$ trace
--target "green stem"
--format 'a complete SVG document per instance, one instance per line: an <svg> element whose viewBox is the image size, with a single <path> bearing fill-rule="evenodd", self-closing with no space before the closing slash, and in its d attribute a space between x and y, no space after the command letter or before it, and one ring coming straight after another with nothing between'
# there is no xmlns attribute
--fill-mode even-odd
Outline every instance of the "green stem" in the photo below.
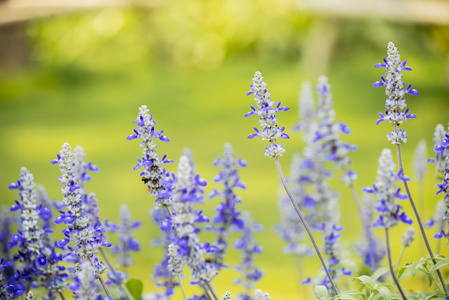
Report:
<svg viewBox="0 0 449 300"><path fill-rule="evenodd" d="M311 241L323 267L328 278L335 295L338 295L338 291L335 285L326 265L319 249L315 240L308 224L295 200L288 187L284 176L281 167L278 157L275 157L276 168L278 172L283 186L302 223L303 224L308 235Z"/></svg>
<svg viewBox="0 0 449 300"><path fill-rule="evenodd" d="M183 299L186 300L187 300L185 292L182 281L181 276L181 274L179 274L178 277L180 285L180 289L181 289L183 295Z"/></svg>
<svg viewBox="0 0 449 300"><path fill-rule="evenodd" d="M65 298L62 292L58 292L59 295L62 300L65 300Z"/></svg>
<svg viewBox="0 0 449 300"><path fill-rule="evenodd" d="M100 252L102 255L106 263L113 274L114 277L117 278L117 275L115 270L107 256L103 248L100 248ZM128 289L124 283L121 283L120 286L126 295L129 300L135 300L131 293L130 293Z"/></svg>
<svg viewBox="0 0 449 300"><path fill-rule="evenodd" d="M206 285L211 293L213 297L215 300L219 300L218 296L216 294L215 290L212 285L210 281L206 281Z"/></svg>
<svg viewBox="0 0 449 300"><path fill-rule="evenodd" d="M113 298L104 280L100 274L98 278L102 287L106 294L110 299L114 299ZM89 260L92 266L95 268L95 265L92 259L92 257L88 257Z"/></svg>
<svg viewBox="0 0 449 300"><path fill-rule="evenodd" d="M413 199L406 180L402 180L404 184L409 200L410 203L412 207L418 223L423 238L427 249L429 254L435 266L436 262L437 263L435 259L425 232L425 230ZM400 175L404 176L404 172L402 160L401 146L397 144L397 152ZM444 280L441 273L439 269L438 268L437 273L440 281L446 295L449 295L446 288Z"/></svg>
<svg viewBox="0 0 449 300"><path fill-rule="evenodd" d="M400 264L401 261L406 248L404 245L399 256L396 266L396 272L399 272Z"/></svg>
<svg viewBox="0 0 449 300"><path fill-rule="evenodd" d="M402 289L394 271L393 265L391 257L391 251L389 237L389 233L388 228L385 228L386 236L386 247L388 258L389 266L391 274L396 285L401 295L404 300L408 300L407 299Z"/></svg>

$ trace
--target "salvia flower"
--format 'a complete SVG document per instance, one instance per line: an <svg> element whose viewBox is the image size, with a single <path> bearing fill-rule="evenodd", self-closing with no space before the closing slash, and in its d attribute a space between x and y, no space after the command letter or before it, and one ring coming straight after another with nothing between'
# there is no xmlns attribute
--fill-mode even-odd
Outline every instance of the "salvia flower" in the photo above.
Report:
<svg viewBox="0 0 449 300"><path fill-rule="evenodd" d="M256 128L253 129L257 132L247 137L251 139L258 136L270 143L270 144L265 150L265 156L273 158L281 156L285 151L281 144L277 143L276 142L278 138L289 139L288 135L283 132L285 127L279 128L276 115L280 111L286 111L290 109L286 107L280 107L281 102L276 103L270 99L270 94L266 88L266 83L262 81L261 73L257 71L254 76L251 89L246 95L254 95L255 106L251 105L252 112L245 114L245 118L251 115L255 115L259 117L259 123L262 128L261 132Z"/></svg>
<svg viewBox="0 0 449 300"><path fill-rule="evenodd" d="M192 278L195 283L204 281L209 282L214 278L217 272L213 264L206 261L204 256L206 253L216 251L215 247L210 247L209 243L201 244L198 235L200 230L197 226L197 223L209 222L208 218L202 215L202 211L194 211L193 205L200 202L204 199L204 192L203 187L207 185L206 181L200 178L199 174L194 175L187 157L181 156L178 167L178 172L175 181L176 190L173 194L173 202L172 206L173 212L171 219L177 238L176 244L179 248L178 252L184 262L192 271Z"/></svg>
<svg viewBox="0 0 449 300"><path fill-rule="evenodd" d="M313 91L310 82L304 81L302 85L301 85L298 102L298 116L299 120L294 127L294 129L300 131L304 132L308 132L310 127L313 123L316 115L315 106L315 102L313 96Z"/></svg>
<svg viewBox="0 0 449 300"><path fill-rule="evenodd" d="M215 210L219 213L213 218L213 229L218 238L214 245L218 250L213 255L217 270L220 270L223 266L224 255L227 247L227 239L232 228L233 230L241 229L243 226L243 221L239 218L240 212L236 209L236 205L242 201L236 194L235 189L245 189L246 185L241 182L238 172L238 167L246 167L246 162L240 158L236 158L231 144L227 143L224 147L223 157L218 157L213 164L215 166L221 166L219 173L214 179L215 182L222 183L223 187L221 191L215 190L209 195L210 199L220 196L223 200Z"/></svg>
<svg viewBox="0 0 449 300"><path fill-rule="evenodd" d="M402 81L403 75L402 71L411 71L412 69L406 65L406 59L402 62L398 51L394 44L391 42L388 44L387 57L383 59L383 63L379 63L375 65L376 68L381 67L386 69L385 77L381 75L381 81L377 81L372 85L375 87L385 86L385 92L387 96L384 113L379 113L380 118L375 122L378 124L384 121L386 121L395 126L395 130L387 136L388 140L393 144L401 144L406 142L407 138L406 132L403 130L397 130L397 126L401 125L406 119L417 117L413 114L409 114L409 110L407 107L405 96L407 94L418 95L418 91L414 89L411 89L411 83L406 88L404 82Z"/></svg>
<svg viewBox="0 0 449 300"><path fill-rule="evenodd" d="M415 239L414 234L415 234L415 230L411 227L407 229L407 230L401 238L401 242L404 247L411 247L412 243Z"/></svg>
<svg viewBox="0 0 449 300"><path fill-rule="evenodd" d="M107 223L107 227L109 228L111 233L119 232L118 242L110 248L111 253L114 253L119 263L124 269L130 266L135 262L131 256L132 252L136 252L140 251L140 244L132 235L132 231L140 227L142 222L132 220L129 209L127 205L123 204L120 208L120 224L118 225L110 223Z"/></svg>
<svg viewBox="0 0 449 300"><path fill-rule="evenodd" d="M254 223L249 213L245 212L243 215L243 220L244 226L242 230L242 235L240 239L236 241L234 245L236 249L242 251L241 255L242 259L241 263L234 268L241 273L241 277L233 282L242 286L247 291L243 294L240 294L240 298L245 300L251 298L249 294L255 287L256 282L260 280L263 274L261 270L255 266L254 259L255 261L255 254L259 254L262 253L262 247L255 242L254 233L262 231L263 227L259 223Z"/></svg>
<svg viewBox="0 0 449 300"><path fill-rule="evenodd" d="M373 272L379 268L381 260L385 255L386 253L383 246L380 246L381 242L377 239L373 231L373 227L371 225L374 221L374 214L375 210L374 206L374 202L370 194L364 194L362 198L363 204L362 214L363 222L363 226L365 226L366 240L366 244L361 247L360 252L363 257L364 264L369 267L372 272Z"/></svg>
<svg viewBox="0 0 449 300"><path fill-rule="evenodd" d="M231 293L228 291L227 290L222 299L223 300L231 300Z"/></svg>
<svg viewBox="0 0 449 300"><path fill-rule="evenodd" d="M163 135L163 130L157 132L155 129L156 122L153 121L153 116L149 114L149 109L143 104L139 109L139 115L134 123L139 127L134 130L134 134L128 136L127 140L141 139L141 145L143 157L138 159L138 164L133 168L136 170L143 168L143 170L140 174L141 178L147 185L150 190L150 195L157 197L155 204L157 206L170 206L170 192L172 191L172 187L163 183L163 179L169 175L168 171L162 166L166 163L174 162L171 160L167 160L165 155L160 159L156 152L156 139L165 142L169 142L169 139Z"/></svg>
<svg viewBox="0 0 449 300"><path fill-rule="evenodd" d="M102 299L96 282L96 274L95 269L88 260L83 260L82 263L77 263L75 267L76 273L75 271L74 283L69 286L69 289L73 292L75 299L92 300L98 300Z"/></svg>
<svg viewBox="0 0 449 300"><path fill-rule="evenodd" d="M350 131L349 127L342 122L335 122L335 112L333 108L333 103L328 78L324 76L320 76L318 79L318 83L316 88L318 95L318 109L317 114L318 122L318 126L315 133L314 141L320 145L319 149L327 155L327 159L334 162L339 167L343 169L345 173L343 177L348 184L352 182L356 179L356 173L350 170L351 161L348 155L349 152L356 150L356 146L342 142L340 138L340 133L347 135Z"/></svg>
<svg viewBox="0 0 449 300"><path fill-rule="evenodd" d="M443 178L443 182L436 185L439 190L437 191L437 195L441 193L445 197L443 198L446 208L444 214L444 219L449 222L449 167L446 167L444 171ZM435 151L442 153L449 151L449 134L446 132L444 138L440 142L439 146L435 147ZM446 233L443 226L440 232L434 235L435 238L440 238L445 237L449 239L449 229ZM449 155L446 158L446 166L449 166Z"/></svg>
<svg viewBox="0 0 449 300"><path fill-rule="evenodd" d="M21 167L20 178L17 182L9 185L9 189L17 189L21 200L16 200L16 204L11 207L11 211L20 210L20 226L18 230L18 234L12 235L9 247L19 247L18 253L14 255L14 260L20 262L17 279L18 281L25 280L30 281L32 286L38 286L37 279L39 272L37 265L38 261L42 258L42 251L44 247L42 236L44 232L38 227L40 206L38 206L34 180L33 176L25 167Z"/></svg>
<svg viewBox="0 0 449 300"><path fill-rule="evenodd" d="M262 290L258 289L257 288L254 292L254 296L253 300L270 300L271 298L267 292L263 292Z"/></svg>
<svg viewBox="0 0 449 300"><path fill-rule="evenodd" d="M326 264L329 272L334 282L338 282L341 275L350 276L352 272L341 266L339 255L338 245L338 241L341 236L340 232L343 230L343 226L333 224L331 226L324 224L320 227L314 227L318 230L323 231L324 251L327 256ZM322 279L320 278L313 280L310 277L302 282L303 284L324 285L329 290L333 291L330 286L330 282L326 274Z"/></svg>
<svg viewBox="0 0 449 300"><path fill-rule="evenodd" d="M412 224L412 219L405 214L402 209L402 206L397 203L396 199L402 200L407 199L406 195L400 193L400 189L396 183L399 180L408 180L408 179L399 175L395 170L396 166L393 160L392 154L390 149L383 149L378 161L379 165L375 184L374 182L372 188L364 188L363 191L369 193L375 194L377 197L376 209L379 214L378 219L373 225L384 228L390 228L396 226L399 220L400 221L407 224Z"/></svg>
<svg viewBox="0 0 449 300"><path fill-rule="evenodd" d="M54 220L58 224L62 223L67 224L68 228L63 231L65 238L61 239L58 244L60 247L64 247L72 240L75 245L76 249L69 248L70 254L77 256L83 259L88 259L93 257L98 251L100 247L111 245L103 240L102 233L104 233L104 228L97 223L93 227L90 225L89 218L85 213L86 206L84 203L83 194L78 183L80 178L76 177L75 166L75 157L68 143L64 143L61 150L56 159L51 162L53 164L59 164L60 170L62 174L59 178L59 181L62 185L63 203L67 211L60 210L61 215Z"/></svg>
<svg viewBox="0 0 449 300"><path fill-rule="evenodd" d="M168 262L168 266L172 273L176 276L180 276L183 272L182 264L181 260L178 255L178 247L172 243L173 244L169 244L168 249L168 255L169 259Z"/></svg>
<svg viewBox="0 0 449 300"><path fill-rule="evenodd" d="M14 285L11 283L9 279L5 278L5 271L10 268L11 268L13 264L12 262L8 262L3 258L1 258L0 263L0 299L3 300L9 300L21 295L25 292L26 286Z"/></svg>
<svg viewBox="0 0 449 300"><path fill-rule="evenodd" d="M434 146L435 158L429 159L428 158L428 162L435 163L435 170L436 170L435 174L436 178L441 179L443 178L445 170L449 167L449 163L447 159L449 150L445 147L440 147L441 142L445 139L446 133L443 125L439 124L435 127L433 142L434 142Z"/></svg>
<svg viewBox="0 0 449 300"><path fill-rule="evenodd" d="M153 294L156 299L165 299L174 293L173 289L179 285L179 280L170 270L168 266L169 257L167 252L169 244L176 243L177 238L175 233L171 228L172 225L169 219L167 210L163 207L159 208L150 209L150 214L155 223L162 229L163 236L152 241L151 246L162 246L164 251L163 259L160 264L155 265L153 269L152 279L156 284L156 286L164 288L164 293L158 292Z"/></svg>
<svg viewBox="0 0 449 300"><path fill-rule="evenodd" d="M2 257L8 260L10 259L10 255L9 246L11 234L11 217L9 211L6 207L2 207L2 212L0 216L0 257Z"/></svg>
<svg viewBox="0 0 449 300"><path fill-rule="evenodd" d="M434 216L424 224L428 227L434 227L439 231L444 228L446 227L448 221L446 219L449 215L446 214L446 206L445 202L442 199L436 203L434 212Z"/></svg>
<svg viewBox="0 0 449 300"><path fill-rule="evenodd" d="M423 140L420 140L417 146L416 146L413 163L414 173L415 177L419 182L423 182L425 180L427 173L428 166L427 163L427 148L425 139L421 139Z"/></svg>

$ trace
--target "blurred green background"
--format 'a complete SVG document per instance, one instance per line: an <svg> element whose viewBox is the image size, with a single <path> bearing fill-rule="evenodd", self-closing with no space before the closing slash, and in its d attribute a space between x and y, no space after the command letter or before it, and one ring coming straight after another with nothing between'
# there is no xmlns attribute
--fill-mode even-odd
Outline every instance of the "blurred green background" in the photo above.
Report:
<svg viewBox="0 0 449 300"><path fill-rule="evenodd" d="M277 209L279 186L274 162L263 156L264 142L246 139L257 124L256 118L243 118L253 100L245 96L255 71L261 71L273 99L292 109L279 115L279 122L292 138L283 143L287 151L281 162L288 174L291 155L302 148L301 138L290 130L297 120L297 99L301 81L308 79L315 85L318 75L323 74L329 77L338 119L349 125L352 131L344 140L359 147L352 155L354 169L359 173L358 190L374 182L380 150L390 146L385 137L391 129L388 124L375 125L379 111L383 110L385 97L383 89L370 86L384 73L373 66L386 55L386 44L392 40L413 70L403 78L421 93L418 97L408 96L409 109L419 117L404 124L409 136L403 155L407 174L413 175L411 164L415 147L420 139L426 139L430 157L433 149L432 138L435 125L449 122L449 27L445 23L386 19L376 15L347 16L309 9L290 0L203 0L173 1L172 0L116 6L104 4L94 8L76 7L52 11L38 17L31 15L13 22L0 22L0 205L10 206L18 196L6 186L18 179L20 167L25 166L34 174L36 182L44 185L53 199L60 199L59 168L49 164L64 142L84 147L88 159L101 168L88 185L88 190L96 193L100 203L101 217L117 222L120 204L125 203L130 207L133 217L143 221L143 227L135 233L143 246L129 274L144 281L145 293L158 290L150 280L153 266L161 261L162 251L151 247L149 242L160 234L147 214L153 203L133 167L140 152L139 142L124 139L132 133L139 106L147 104L159 128L171 139L170 143L159 143L159 153L177 161L184 148L192 149L197 170L208 182L207 192L217 186L212 179L218 171L211 162L222 153L224 143L231 142L236 154L248 161L248 168L241 171L242 180L249 187L238 194L244 199L239 209L251 211L253 218L265 226L265 232L255 236L265 251L256 258L256 264L266 272L257 286L270 294L273 299L304 299L302 288L298 284L298 271L314 276L320 264L314 260L308 260L298 267L295 258L282 254L284 244L272 229L280 217ZM337 170L330 184L341 193L342 224L346 227L341 243L346 257L354 267L359 260L353 251L353 243L360 240L361 227L350 192L339 181L340 174ZM231 249L227 257L230 268L219 274L213 281L220 296L228 289L235 296L241 289L231 283L238 275L231 268L239 262L239 253ZM430 164L425 189L425 221L432 215L437 200L433 166ZM404 225L393 230L394 258L400 253L400 236L407 230ZM416 242L413 250L406 252L403 262L416 260L425 255ZM205 214L212 217L218 198L204 203ZM203 242L215 240L209 233L201 236ZM177 164L170 164L167 169L175 172ZM342 288L353 284L349 281L339 283ZM418 287L409 282L404 288ZM312 287L305 287L310 298ZM417 187L412 183L412 191L417 193ZM442 254L449 253L444 244ZM175 299L182 299L178 291ZM196 288L187 288L192 294Z"/></svg>

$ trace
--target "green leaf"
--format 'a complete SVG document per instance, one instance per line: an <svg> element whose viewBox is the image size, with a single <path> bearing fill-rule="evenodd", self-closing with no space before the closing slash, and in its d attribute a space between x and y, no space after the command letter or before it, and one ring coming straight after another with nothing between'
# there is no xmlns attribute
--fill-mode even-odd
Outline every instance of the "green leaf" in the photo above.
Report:
<svg viewBox="0 0 449 300"><path fill-rule="evenodd" d="M137 279L131 278L125 284L129 291L132 296L137 300L137 299L141 299L143 288L143 282Z"/></svg>
<svg viewBox="0 0 449 300"><path fill-rule="evenodd" d="M342 299L353 300L357 300L359 299L353 296L360 296L364 298L365 294L360 291L352 290L347 290L349 291L342 292L334 299Z"/></svg>
<svg viewBox="0 0 449 300"><path fill-rule="evenodd" d="M382 267L378 269L371 275L371 277L373 280L377 280L382 276L389 272L388 268Z"/></svg>
<svg viewBox="0 0 449 300"><path fill-rule="evenodd" d="M349 294L341 294L337 296L336 299L347 300L357 300L359 299Z"/></svg>
<svg viewBox="0 0 449 300"><path fill-rule="evenodd" d="M321 285L322 286L315 286L314 288L315 294L316 294L318 298L323 298L323 297L327 299L329 296L327 288L325 286Z"/></svg>
<svg viewBox="0 0 449 300"><path fill-rule="evenodd" d="M360 281L360 283L368 287L372 290L376 290L377 292L377 284L375 280L368 276L364 275L362 275L362 276L354 278L354 280L356 279Z"/></svg>
<svg viewBox="0 0 449 300"><path fill-rule="evenodd" d="M386 287L381 287L380 289L379 287L379 292L382 296L384 300L391 300L392 296L390 290Z"/></svg>
<svg viewBox="0 0 449 300"><path fill-rule="evenodd" d="M449 263L449 259L443 258L445 259L443 259L436 264L434 266L430 271L432 274L442 267L448 265Z"/></svg>
<svg viewBox="0 0 449 300"><path fill-rule="evenodd" d="M402 267L398 272L398 276L397 274L398 279L400 279L405 271L406 270L410 267L407 266Z"/></svg>

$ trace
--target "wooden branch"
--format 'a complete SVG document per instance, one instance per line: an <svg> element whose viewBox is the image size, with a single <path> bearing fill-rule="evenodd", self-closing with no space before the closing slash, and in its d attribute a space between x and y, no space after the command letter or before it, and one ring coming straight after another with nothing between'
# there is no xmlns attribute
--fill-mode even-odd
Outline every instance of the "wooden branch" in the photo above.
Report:
<svg viewBox="0 0 449 300"><path fill-rule="evenodd" d="M298 10L313 14L345 18L372 18L396 21L445 25L449 24L449 2L446 1L406 0L314 0L298 0L297 5Z"/></svg>
<svg viewBox="0 0 449 300"><path fill-rule="evenodd" d="M119 7L134 6L146 8L150 8L155 6L160 2L157 0L13 0L4 2L0 2L0 24L25 21L37 18L45 17L57 14L74 12L86 10L106 8L107 7Z"/></svg>

